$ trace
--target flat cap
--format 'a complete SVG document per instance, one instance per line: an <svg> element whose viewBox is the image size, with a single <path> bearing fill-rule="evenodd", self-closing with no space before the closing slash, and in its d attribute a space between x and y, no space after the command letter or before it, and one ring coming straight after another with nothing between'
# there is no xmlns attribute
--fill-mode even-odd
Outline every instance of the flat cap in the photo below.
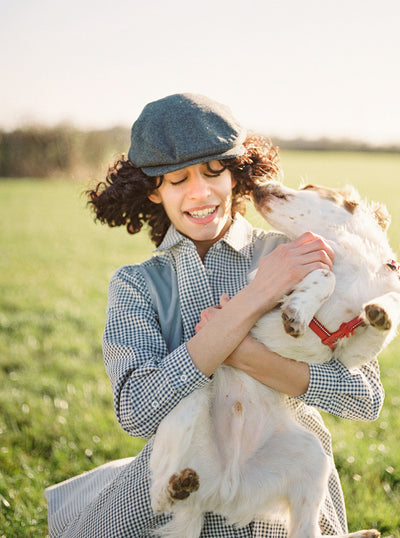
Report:
<svg viewBox="0 0 400 538"><path fill-rule="evenodd" d="M190 93L175 94L147 104L131 128L131 145L128 153L128 157L132 164L150 176L159 176L191 165L213 160L220 160L239 156L246 152L243 143L246 137L246 132L234 118L229 108L204 96Z"/></svg>

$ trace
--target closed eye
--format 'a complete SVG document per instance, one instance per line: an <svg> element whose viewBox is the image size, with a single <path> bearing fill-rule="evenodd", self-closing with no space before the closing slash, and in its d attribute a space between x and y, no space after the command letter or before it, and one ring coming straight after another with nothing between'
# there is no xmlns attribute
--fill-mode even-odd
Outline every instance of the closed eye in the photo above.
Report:
<svg viewBox="0 0 400 538"><path fill-rule="evenodd" d="M222 173L226 168L225 166L221 165L221 167L217 169L212 168L210 162L208 162L204 164L206 164L207 172L204 172L204 176L209 177L217 177L222 174ZM218 162L220 161L217 162L220 164L222 164Z"/></svg>
<svg viewBox="0 0 400 538"><path fill-rule="evenodd" d="M184 177L183 179L175 181L171 181L169 182L173 185L177 185L183 183L185 180L186 182L187 177Z"/></svg>

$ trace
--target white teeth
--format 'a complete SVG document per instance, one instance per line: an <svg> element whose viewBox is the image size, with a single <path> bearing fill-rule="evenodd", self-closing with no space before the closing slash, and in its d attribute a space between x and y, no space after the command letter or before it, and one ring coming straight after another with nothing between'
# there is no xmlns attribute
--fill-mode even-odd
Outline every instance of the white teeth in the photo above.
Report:
<svg viewBox="0 0 400 538"><path fill-rule="evenodd" d="M214 207L212 208L208 208L206 209L189 212L188 212L192 217L199 218L204 218L208 216L213 213L217 209Z"/></svg>

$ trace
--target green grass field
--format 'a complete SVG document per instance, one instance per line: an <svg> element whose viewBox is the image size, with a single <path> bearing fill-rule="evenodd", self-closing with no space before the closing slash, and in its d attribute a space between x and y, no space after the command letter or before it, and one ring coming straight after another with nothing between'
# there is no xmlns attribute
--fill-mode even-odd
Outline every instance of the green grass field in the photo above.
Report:
<svg viewBox="0 0 400 538"><path fill-rule="evenodd" d="M144 232L136 237L130 236L122 229L111 229L93 222L82 194L87 185L66 181L22 180L0 180L0 528L0 537L39 537L47 534L44 488L110 460L137 454L144 441L131 438L121 430L114 416L110 386L102 363L101 338L104 323L108 281L112 273L122 264L138 262L151 256L152 246ZM400 370L396 364L400 352L400 340L398 337L381 356L382 379L386 390L386 399L380 418L374 423L350 422L323 414L332 433L336 462L344 486L350 530L374 526L380 529L383 536L400 537ZM365 197L385 202L393 217L389 235L395 252L399 252L400 234L400 156L379 154L284 152L282 158L286 183L295 187L300 180L334 186L352 183ZM249 219L257 225L263 225L259 216L249 209Z"/></svg>

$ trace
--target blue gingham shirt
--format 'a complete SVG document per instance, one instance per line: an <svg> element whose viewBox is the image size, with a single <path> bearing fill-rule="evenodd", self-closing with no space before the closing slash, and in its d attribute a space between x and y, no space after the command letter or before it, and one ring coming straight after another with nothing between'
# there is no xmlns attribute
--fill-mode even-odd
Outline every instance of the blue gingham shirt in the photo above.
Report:
<svg viewBox="0 0 400 538"><path fill-rule="evenodd" d="M264 243L264 252L272 251L283 239L282 235L253 228L238 214L224 238L211 247L203 263L198 256L194 244L171 226L158 250L158 254L142 264L120 268L111 279L106 323L103 345L106 369L112 384L116 414L123 429L131 435L151 439L138 456L110 470L100 469L52 488L50 507L57 515L53 519L49 511L50 536L87 537L148 537L157 526L166 522L169 516L152 513L149 495L149 459L152 447L152 438L160 422L181 399L212 381L195 367L184 344L193 335L202 310L218 303L222 293L233 296L246 285L248 273L254 262L256 244ZM310 367L310 384L307 392L299 398L286 398L297 420L319 437L331 462L329 489L320 513L320 526L323 534L340 534L348 531L342 491L333 460L330 435L315 407L344 418L369 421L377 418L383 402L383 389L380 381L378 364L375 360L360 368L350 371L337 361ZM174 277L164 284L176 290L179 313L175 312L175 321L181 319L181 333L179 346L169 349L164 327L160 326L160 317L151 283L145 276L150 269L163 275L167 268ZM257 537L287 537L285 523L278 521L255 521L245 528L228 526L220 515L207 513L201 538L232 537L242 538ZM59 507L69 494L80 507L66 510ZM174 320L173 307L169 319ZM77 494L77 483L82 491Z"/></svg>

